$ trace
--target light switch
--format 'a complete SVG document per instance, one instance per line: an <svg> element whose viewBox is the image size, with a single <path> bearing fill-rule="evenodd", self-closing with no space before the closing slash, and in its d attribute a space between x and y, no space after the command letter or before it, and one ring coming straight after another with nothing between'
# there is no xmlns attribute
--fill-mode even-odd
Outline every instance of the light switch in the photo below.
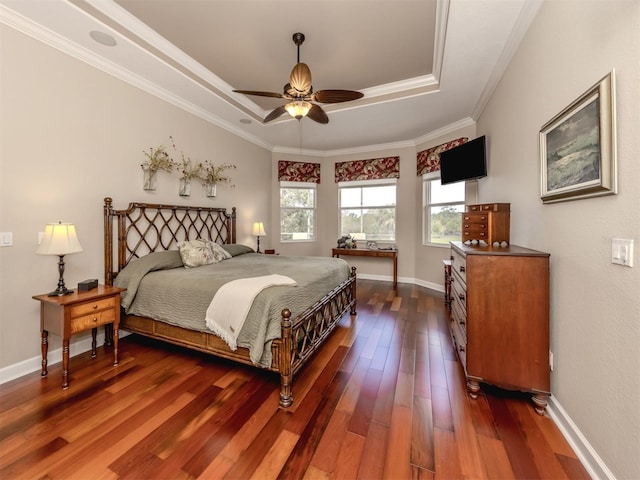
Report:
<svg viewBox="0 0 640 480"><path fill-rule="evenodd" d="M13 236L12 232L0 232L0 246L5 247L12 246L13 244Z"/></svg>
<svg viewBox="0 0 640 480"><path fill-rule="evenodd" d="M617 264L629 267L633 267L633 239L612 238L612 247L611 260L613 264Z"/></svg>

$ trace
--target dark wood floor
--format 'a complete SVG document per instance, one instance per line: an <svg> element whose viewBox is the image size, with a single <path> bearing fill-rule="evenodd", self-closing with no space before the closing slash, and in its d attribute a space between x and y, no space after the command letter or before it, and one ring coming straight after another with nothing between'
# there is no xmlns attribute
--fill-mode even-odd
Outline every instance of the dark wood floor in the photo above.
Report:
<svg viewBox="0 0 640 480"><path fill-rule="evenodd" d="M201 478L366 479L543 478L547 479L588 478L588 474L549 417L536 415L526 395L484 388L478 400L472 400L465 394L463 375L450 342L442 295L421 287L401 284L394 292L390 283L358 280L358 316L354 322L348 316L311 363L293 380L294 405L288 409L278 408L279 378L264 372L134 336L121 340L119 367L111 366L111 351L100 348L96 360L87 353L71 358L71 387L65 391L60 389L61 364L50 366L48 378L41 379L38 371L0 387L0 479L182 479Z"/></svg>

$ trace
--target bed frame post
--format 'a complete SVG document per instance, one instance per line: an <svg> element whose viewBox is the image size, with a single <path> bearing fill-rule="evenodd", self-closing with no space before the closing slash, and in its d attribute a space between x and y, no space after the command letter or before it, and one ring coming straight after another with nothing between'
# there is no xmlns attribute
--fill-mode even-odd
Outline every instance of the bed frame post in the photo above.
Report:
<svg viewBox="0 0 640 480"><path fill-rule="evenodd" d="M279 362L280 361L279 369L281 381L280 404L283 407L289 407L293 401L291 386L292 378L292 334L291 311L285 308L281 312L282 320L281 326L282 336Z"/></svg>
<svg viewBox="0 0 640 480"><path fill-rule="evenodd" d="M112 209L112 198L106 197L104 200L104 274L104 281L107 286L113 286L113 232Z"/></svg>
<svg viewBox="0 0 640 480"><path fill-rule="evenodd" d="M356 275L356 267L352 265L351 270L351 274L350 276L354 278L354 280L351 286L351 290L353 302L351 306L350 315L354 316L355 315L357 314L357 306L356 283L355 279Z"/></svg>
<svg viewBox="0 0 640 480"><path fill-rule="evenodd" d="M232 207L230 226L227 227L229 232L230 232L230 239L226 242L229 243L236 244L236 220L235 222L236 215L236 207Z"/></svg>

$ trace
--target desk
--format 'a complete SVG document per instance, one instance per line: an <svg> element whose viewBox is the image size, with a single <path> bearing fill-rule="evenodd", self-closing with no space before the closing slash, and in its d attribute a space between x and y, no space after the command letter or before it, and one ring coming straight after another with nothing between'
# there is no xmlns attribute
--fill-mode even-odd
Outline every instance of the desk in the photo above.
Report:
<svg viewBox="0 0 640 480"><path fill-rule="evenodd" d="M397 288L397 250L377 250L354 248L349 249L341 248L332 248L332 257L340 257L340 255L347 256L356 256L386 258L392 259L393 263L393 280L394 288Z"/></svg>

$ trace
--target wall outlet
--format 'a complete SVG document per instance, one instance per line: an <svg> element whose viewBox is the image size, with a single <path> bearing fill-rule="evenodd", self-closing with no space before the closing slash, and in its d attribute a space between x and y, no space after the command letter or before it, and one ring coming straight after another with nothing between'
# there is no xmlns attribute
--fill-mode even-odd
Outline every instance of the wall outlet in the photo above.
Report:
<svg viewBox="0 0 640 480"><path fill-rule="evenodd" d="M554 355L552 351L549 351L549 361L550 371L553 371L554 369Z"/></svg>

